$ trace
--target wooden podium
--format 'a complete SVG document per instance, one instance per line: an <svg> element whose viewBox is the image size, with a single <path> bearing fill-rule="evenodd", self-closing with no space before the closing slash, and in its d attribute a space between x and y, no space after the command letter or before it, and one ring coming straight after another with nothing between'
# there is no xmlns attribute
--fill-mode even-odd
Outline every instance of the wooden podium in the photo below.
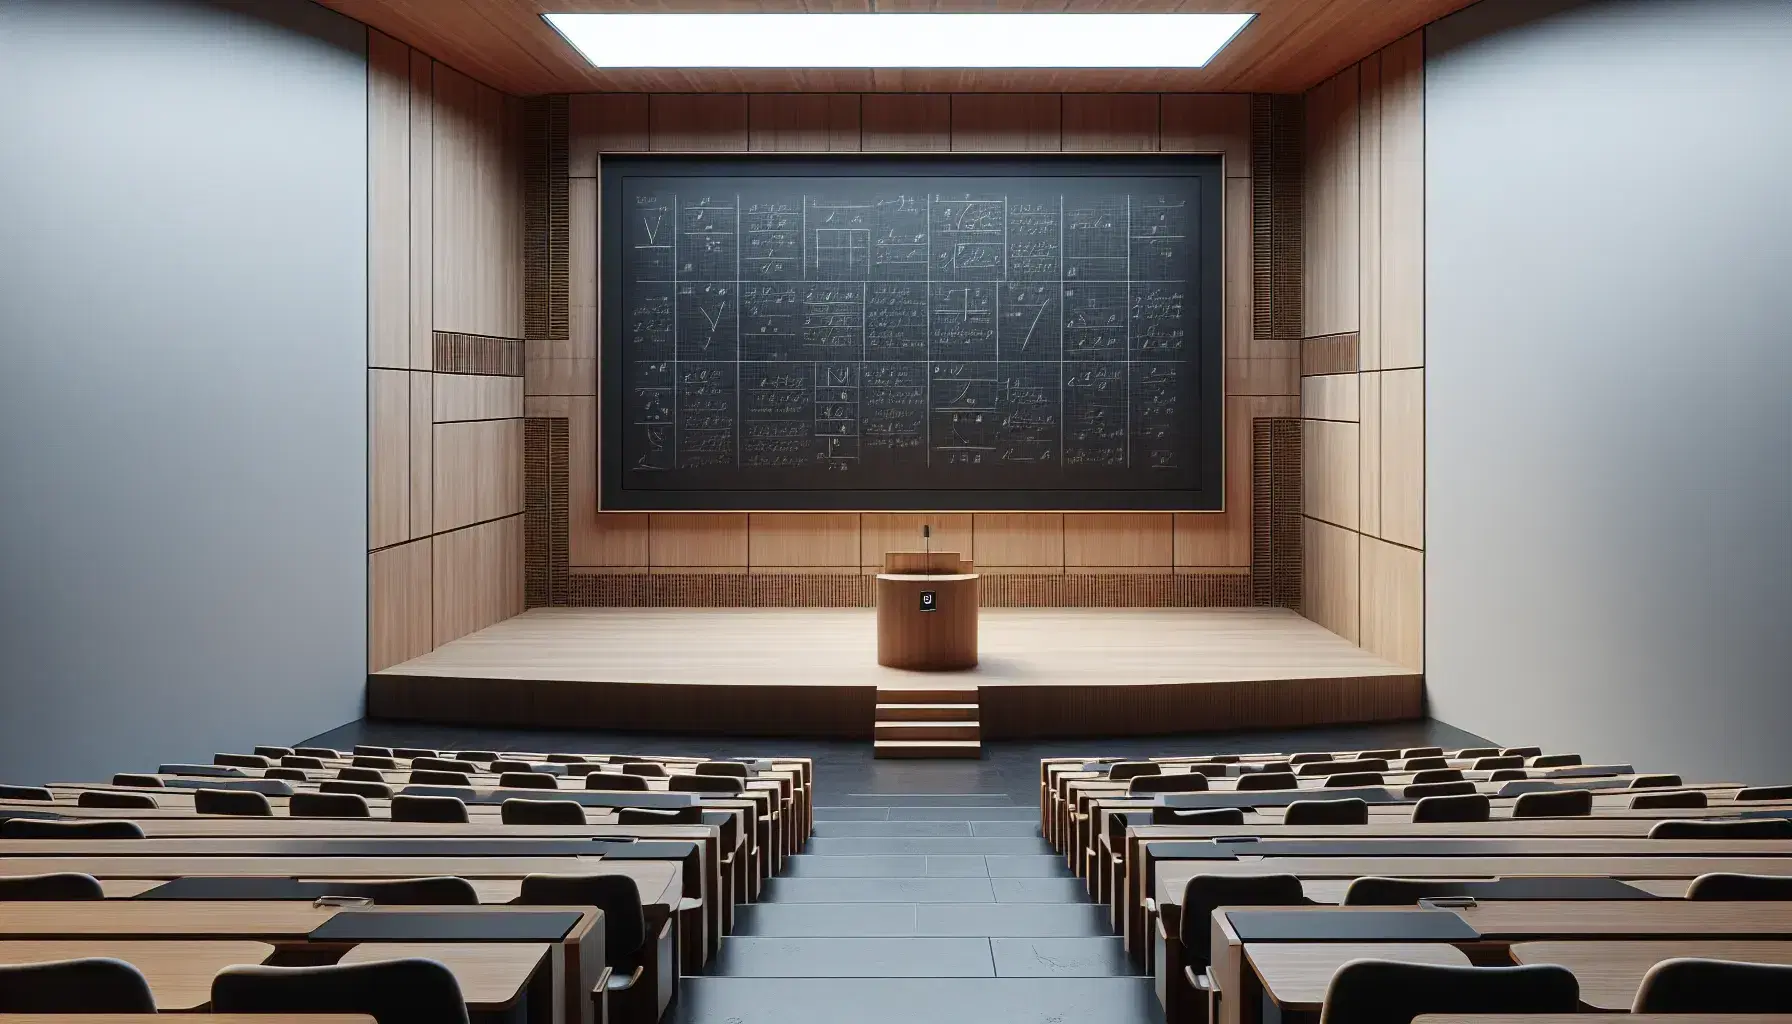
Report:
<svg viewBox="0 0 1792 1024"><path fill-rule="evenodd" d="M878 664L888 667L924 671L946 671L972 668L978 664L978 579L970 562L954 552L909 552L886 552L883 570L877 577Z"/></svg>

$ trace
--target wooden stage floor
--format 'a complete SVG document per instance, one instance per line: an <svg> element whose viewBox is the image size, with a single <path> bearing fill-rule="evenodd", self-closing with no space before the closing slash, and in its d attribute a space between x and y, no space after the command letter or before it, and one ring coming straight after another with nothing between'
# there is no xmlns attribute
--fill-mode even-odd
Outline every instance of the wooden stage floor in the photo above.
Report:
<svg viewBox="0 0 1792 1024"><path fill-rule="evenodd" d="M979 693L985 735L1101 735L1212 728L1277 727L1414 718L1422 712L1422 681L1412 671L1374 656L1285 609L983 609L980 614L980 666L963 672L923 673L877 666L873 609L799 608L794 609L534 609L369 677L369 714L378 717L530 726L651 728L819 735L869 735L877 689L960 689Z"/></svg>

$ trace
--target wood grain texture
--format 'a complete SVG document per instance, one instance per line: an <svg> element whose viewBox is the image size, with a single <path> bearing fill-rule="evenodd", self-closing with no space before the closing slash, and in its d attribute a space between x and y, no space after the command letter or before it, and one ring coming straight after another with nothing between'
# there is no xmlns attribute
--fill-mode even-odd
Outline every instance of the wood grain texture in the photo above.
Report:
<svg viewBox="0 0 1792 1024"><path fill-rule="evenodd" d="M1064 516L1058 513L1036 514L995 514L979 513L974 515L976 562L979 568L1049 568L1061 571L1064 564Z"/></svg>
<svg viewBox="0 0 1792 1024"><path fill-rule="evenodd" d="M354 945L338 962L348 964L412 957L426 958L447 966L454 975L470 1011L475 1013L500 1011L512 1007L522 996L528 983L554 947L546 943L391 943L373 942Z"/></svg>
<svg viewBox="0 0 1792 1024"><path fill-rule="evenodd" d="M865 513L860 516L861 545L860 564L867 568L881 566L886 552L920 550L927 546L936 551L955 551L974 564L976 559L972 515L967 513L939 514L915 513ZM931 539L924 541L920 533L923 524L931 528Z"/></svg>
<svg viewBox="0 0 1792 1024"><path fill-rule="evenodd" d="M598 513L596 499L596 399L592 395L567 398L565 414L568 418L568 563L570 567L645 570L651 565L650 536L651 517L646 514Z"/></svg>
<svg viewBox="0 0 1792 1024"><path fill-rule="evenodd" d="M1154 93L1140 94L1070 94L1062 97L1062 149L1067 152L1156 152L1160 144L1160 127L1159 96Z"/></svg>
<svg viewBox="0 0 1792 1024"><path fill-rule="evenodd" d="M1352 530L1357 529L1359 508L1359 429L1356 423L1309 419L1303 421L1303 498L1302 507L1306 515Z"/></svg>
<svg viewBox="0 0 1792 1024"><path fill-rule="evenodd" d="M1173 566L1174 516L1168 513L1102 513L1098 514L1064 514L1063 519L1063 556L1066 569L1095 567L1115 569L1142 568L1166 571Z"/></svg>
<svg viewBox="0 0 1792 1024"><path fill-rule="evenodd" d="M1298 355L1298 348L1285 349L1291 343L1270 341L1258 342L1254 339L1254 266L1253 195L1250 179L1227 178L1224 185L1224 218L1222 222L1223 297L1222 328L1224 351L1227 358L1247 358L1257 355Z"/></svg>
<svg viewBox="0 0 1792 1024"><path fill-rule="evenodd" d="M368 373L368 547L377 549L408 539L410 520L410 427L409 372L404 370L370 369Z"/></svg>
<svg viewBox="0 0 1792 1024"><path fill-rule="evenodd" d="M856 151L860 149L860 96L856 94L757 94L749 97L749 149L756 151L783 152L827 152Z"/></svg>
<svg viewBox="0 0 1792 1024"><path fill-rule="evenodd" d="M1160 149L1164 152L1193 153L1220 153L1223 157L1224 174L1229 178L1247 178L1251 176L1250 153L1251 149L1250 98L1246 95L1176 93L1162 95L1159 106L1161 129Z"/></svg>
<svg viewBox="0 0 1792 1024"><path fill-rule="evenodd" d="M145 978L159 1013L205 1009L210 1003L212 978L221 970L235 964L260 964L275 952L273 944L241 940L171 940L165 941L36 939L0 941L0 964L26 964L99 957L116 958L134 966Z"/></svg>
<svg viewBox="0 0 1792 1024"><path fill-rule="evenodd" d="M433 411L436 423L474 420L513 419L523 416L524 378L471 374L438 374L434 382Z"/></svg>
<svg viewBox="0 0 1792 1024"><path fill-rule="evenodd" d="M435 424L434 481L434 522L437 533L521 512L522 506L522 420L511 419Z"/></svg>
<svg viewBox="0 0 1792 1024"><path fill-rule="evenodd" d="M427 55L411 50L410 61L408 195L409 219L408 291L409 295L409 366L413 369L433 369L434 283L432 265L434 250L434 126L433 63Z"/></svg>
<svg viewBox="0 0 1792 1024"><path fill-rule="evenodd" d="M410 107L409 48L381 32L369 31L367 56L368 268L368 366L403 369L410 365Z"/></svg>
<svg viewBox="0 0 1792 1024"><path fill-rule="evenodd" d="M1307 98L1304 222L1304 323L1307 336L1331 335L1358 330L1358 239L1359 217L1358 74L1353 66L1311 91Z"/></svg>
<svg viewBox="0 0 1792 1024"><path fill-rule="evenodd" d="M1304 520L1303 541L1303 615L1354 644L1359 640L1359 534L1309 517Z"/></svg>
<svg viewBox="0 0 1792 1024"><path fill-rule="evenodd" d="M671 513L651 515L651 544L650 563L652 567L737 567L743 571L749 563L748 538L748 515L744 513Z"/></svg>
<svg viewBox="0 0 1792 1024"><path fill-rule="evenodd" d="M1381 537L1412 547L1422 548L1424 540L1424 370L1384 371L1381 375Z"/></svg>
<svg viewBox="0 0 1792 1024"><path fill-rule="evenodd" d="M413 371L408 374L409 384L409 538L428 537L434 530L434 467L435 437L433 424L434 402L433 397L436 374L426 371Z"/></svg>
<svg viewBox="0 0 1792 1024"><path fill-rule="evenodd" d="M599 284L597 247L600 235L600 217L596 179L576 178L570 180L568 197L569 219L569 334L563 356L576 364L566 375L573 394L595 394L597 382ZM550 356L561 355L557 349Z"/></svg>
<svg viewBox="0 0 1792 1024"><path fill-rule="evenodd" d="M862 148L867 152L943 152L952 149L952 98L945 95L907 94L866 94L861 105Z"/></svg>
<svg viewBox="0 0 1792 1024"><path fill-rule="evenodd" d="M958 94L951 97L952 149L957 152L1050 152L1060 150L1062 97L1054 93L1042 94Z"/></svg>
<svg viewBox="0 0 1792 1024"><path fill-rule="evenodd" d="M434 330L508 338L522 337L523 216L522 212L520 103L439 63L434 71Z"/></svg>
<svg viewBox="0 0 1792 1024"><path fill-rule="evenodd" d="M1357 373L1301 377L1301 413L1303 418L1356 422L1359 418L1360 383Z"/></svg>
<svg viewBox="0 0 1792 1024"><path fill-rule="evenodd" d="M748 516L748 565L755 567L794 567L829 566L858 568L861 548L858 513L753 513Z"/></svg>
<svg viewBox="0 0 1792 1024"><path fill-rule="evenodd" d="M650 126L649 97L645 95L581 93L568 98L569 139L569 176L573 178L595 178L598 172L600 154L607 152L641 152L649 150Z"/></svg>
<svg viewBox="0 0 1792 1024"><path fill-rule="evenodd" d="M1424 669L1424 554L1418 551L1366 536L1361 538L1359 612L1361 646L1372 653L1417 671Z"/></svg>
<svg viewBox="0 0 1792 1024"><path fill-rule="evenodd" d="M965 670L978 664L979 581L976 574L920 575L879 574L876 578L876 658L880 667L931 672ZM932 610L922 611L920 605L925 593L935 595Z"/></svg>
<svg viewBox="0 0 1792 1024"><path fill-rule="evenodd" d="M1382 288L1382 237L1381 54L1369 55L1359 66L1359 223L1358 246L1359 294L1358 365L1363 369L1378 369L1380 365Z"/></svg>
<svg viewBox="0 0 1792 1024"><path fill-rule="evenodd" d="M1381 112L1381 246L1382 330L1379 365L1385 368L1420 367L1424 361L1424 62L1422 33L1416 33L1387 48L1382 54Z"/></svg>
<svg viewBox="0 0 1792 1024"><path fill-rule="evenodd" d="M432 541L425 539L374 552L368 556L368 604L369 608L368 651L369 671L377 671L429 652L434 646L432 571Z"/></svg>
<svg viewBox="0 0 1792 1024"><path fill-rule="evenodd" d="M653 150L665 152L747 151L749 143L748 97L742 95L657 94L650 98L650 145Z"/></svg>
<svg viewBox="0 0 1792 1024"><path fill-rule="evenodd" d="M433 642L438 646L523 612L523 529L520 515L436 535L433 539Z"/></svg>
<svg viewBox="0 0 1792 1024"><path fill-rule="evenodd" d="M1244 566L1250 565L1252 536L1252 421L1258 417L1298 417L1300 400L1293 396L1239 396L1227 398L1225 424L1225 511L1221 513L1179 513L1175 515L1174 565L1197 567Z"/></svg>
<svg viewBox="0 0 1792 1024"><path fill-rule="evenodd" d="M1377 372L1364 372L1355 376L1359 386L1359 401L1360 425L1359 429L1360 503L1359 530L1372 536L1379 536L1382 528L1382 494L1381 475L1382 455L1381 426L1382 420L1381 397L1381 374Z"/></svg>
<svg viewBox="0 0 1792 1024"><path fill-rule="evenodd" d="M1262 396L1267 395L1290 396L1299 394L1299 362L1296 357L1232 358L1226 360L1226 378L1225 393L1229 396Z"/></svg>

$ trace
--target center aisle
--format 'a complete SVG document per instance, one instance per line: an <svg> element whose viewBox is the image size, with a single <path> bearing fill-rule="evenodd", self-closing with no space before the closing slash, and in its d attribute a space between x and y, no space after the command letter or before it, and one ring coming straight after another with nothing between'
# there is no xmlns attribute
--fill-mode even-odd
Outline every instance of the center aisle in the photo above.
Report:
<svg viewBox="0 0 1792 1024"><path fill-rule="evenodd" d="M736 928L702 976L687 978L671 1020L693 1024L841 1024L849 1021L936 1024L998 1024L1004 1022L1142 1024L1161 1020L1148 977L1135 975L1104 915L1037 832L1036 763L1017 760L1006 771L991 762L875 762L852 777L837 779L818 764L815 833L805 853L791 858L787 874L768 882L760 902L737 911Z"/></svg>

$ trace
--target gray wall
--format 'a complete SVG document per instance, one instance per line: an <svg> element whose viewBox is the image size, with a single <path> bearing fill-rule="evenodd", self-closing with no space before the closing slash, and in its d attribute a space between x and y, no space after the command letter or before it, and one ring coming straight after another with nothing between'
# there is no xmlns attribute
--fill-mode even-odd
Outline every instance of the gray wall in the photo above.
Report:
<svg viewBox="0 0 1792 1024"><path fill-rule="evenodd" d="M0 12L0 486L0 780L81 779L316 733L358 715L364 679L366 511L366 154L365 31L356 23L299 0L265 0L231 5L167 0L7 0Z"/></svg>
<svg viewBox="0 0 1792 1024"><path fill-rule="evenodd" d="M1433 26L1427 37L1427 670L1433 713L1449 723L1499 740L1531 742L1698 776L1792 782L1792 390L1792 5L1782 0L1626 0L1579 5L1490 0Z"/></svg>

